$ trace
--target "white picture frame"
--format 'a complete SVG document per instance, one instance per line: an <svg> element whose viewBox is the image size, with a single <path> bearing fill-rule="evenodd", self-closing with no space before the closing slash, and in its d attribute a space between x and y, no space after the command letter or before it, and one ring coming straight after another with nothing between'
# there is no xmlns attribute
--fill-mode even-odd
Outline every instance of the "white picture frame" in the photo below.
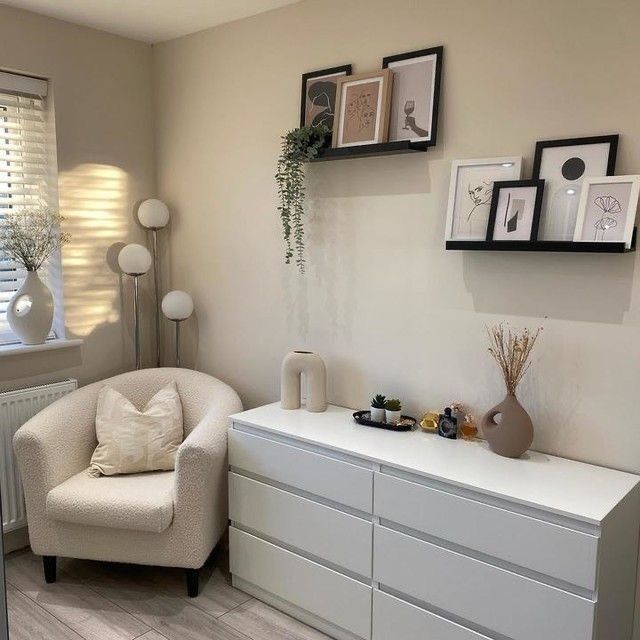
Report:
<svg viewBox="0 0 640 640"><path fill-rule="evenodd" d="M640 192L640 175L588 177L583 180L573 240L577 242L624 242L627 249L631 248Z"/></svg>
<svg viewBox="0 0 640 640"><path fill-rule="evenodd" d="M493 185L495 181L520 180L522 168L522 157L512 156L488 158L456 160L452 161L445 232L445 241L486 241ZM478 195L472 198L472 191Z"/></svg>

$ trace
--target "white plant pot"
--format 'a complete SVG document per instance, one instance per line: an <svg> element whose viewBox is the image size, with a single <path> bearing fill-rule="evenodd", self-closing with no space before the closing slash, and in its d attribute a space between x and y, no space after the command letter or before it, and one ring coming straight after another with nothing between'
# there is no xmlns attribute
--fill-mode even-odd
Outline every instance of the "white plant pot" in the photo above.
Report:
<svg viewBox="0 0 640 640"><path fill-rule="evenodd" d="M54 305L53 296L50 290L40 279L36 271L29 271L23 284L10 301L7 310L7 318L10 328L19 338L23 344L29 345L42 344L51 331L53 319Z"/></svg>
<svg viewBox="0 0 640 640"><path fill-rule="evenodd" d="M396 424L400 421L401 417L401 410L395 411L385 410L385 419L386 423L391 424Z"/></svg>
<svg viewBox="0 0 640 640"><path fill-rule="evenodd" d="M375 422L385 422L385 408L378 408L370 407L371 416L371 420Z"/></svg>

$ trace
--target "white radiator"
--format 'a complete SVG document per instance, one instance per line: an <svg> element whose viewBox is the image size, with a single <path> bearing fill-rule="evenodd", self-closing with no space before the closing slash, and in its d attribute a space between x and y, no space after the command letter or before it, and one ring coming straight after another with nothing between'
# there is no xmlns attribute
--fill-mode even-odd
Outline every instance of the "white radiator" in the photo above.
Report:
<svg viewBox="0 0 640 640"><path fill-rule="evenodd" d="M23 491L19 472L13 452L12 439L18 428L46 406L77 388L77 380L70 379L63 382L0 393L0 485L2 502L3 522L3 531L7 532L27 525Z"/></svg>

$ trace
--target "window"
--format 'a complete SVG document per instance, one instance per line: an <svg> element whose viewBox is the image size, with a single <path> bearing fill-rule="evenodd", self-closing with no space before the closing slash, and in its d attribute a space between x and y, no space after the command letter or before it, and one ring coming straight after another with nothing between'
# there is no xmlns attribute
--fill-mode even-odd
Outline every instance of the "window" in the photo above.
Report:
<svg viewBox="0 0 640 640"><path fill-rule="evenodd" d="M10 212L30 207L46 207L57 208L57 166L55 152L55 129L53 125L53 109L48 93L48 81L0 71L0 220ZM6 316L8 302L21 285L24 274L23 270L10 259L0 245L0 344L19 342L11 332ZM60 255L52 257L39 273L54 293L56 316L51 337L63 337L64 325L62 321L61 272Z"/></svg>

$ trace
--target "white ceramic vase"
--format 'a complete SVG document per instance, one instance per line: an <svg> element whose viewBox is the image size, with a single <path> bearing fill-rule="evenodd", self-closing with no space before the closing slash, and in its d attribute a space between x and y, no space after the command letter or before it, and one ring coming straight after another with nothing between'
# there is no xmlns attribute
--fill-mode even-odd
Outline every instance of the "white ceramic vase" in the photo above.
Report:
<svg viewBox="0 0 640 640"><path fill-rule="evenodd" d="M10 301L7 310L7 319L10 327L23 344L30 345L43 344L50 332L53 320L54 306L53 296L50 290L41 280L37 271L29 271L23 284Z"/></svg>
<svg viewBox="0 0 640 640"><path fill-rule="evenodd" d="M326 387L326 369L322 358L315 353L303 351L291 351L283 360L281 372L281 405L283 409L291 410L301 408L301 375L305 375L306 385L308 394L306 400L306 410L312 412L323 412L327 410Z"/></svg>
<svg viewBox="0 0 640 640"><path fill-rule="evenodd" d="M385 422L385 409L383 408L370 407L370 417L372 421L377 422Z"/></svg>
<svg viewBox="0 0 640 640"><path fill-rule="evenodd" d="M400 421L401 417L401 410L395 411L385 410L385 418L387 424L396 424Z"/></svg>

